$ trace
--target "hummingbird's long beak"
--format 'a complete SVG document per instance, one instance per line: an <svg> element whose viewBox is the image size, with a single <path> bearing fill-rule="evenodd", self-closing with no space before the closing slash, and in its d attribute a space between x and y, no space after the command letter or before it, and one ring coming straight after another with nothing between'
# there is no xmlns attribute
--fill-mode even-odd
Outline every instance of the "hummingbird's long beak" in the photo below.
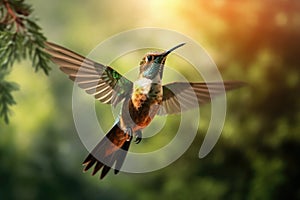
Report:
<svg viewBox="0 0 300 200"><path fill-rule="evenodd" d="M184 43L180 43L182 44L177 45L174 47L164 52L163 52L156 56L156 63L161 64L163 60L165 60L168 54L169 54L176 49L186 44Z"/></svg>
<svg viewBox="0 0 300 200"><path fill-rule="evenodd" d="M164 57L166 56L173 51L178 48L186 44L184 43L182 43L166 51L162 54Z"/></svg>

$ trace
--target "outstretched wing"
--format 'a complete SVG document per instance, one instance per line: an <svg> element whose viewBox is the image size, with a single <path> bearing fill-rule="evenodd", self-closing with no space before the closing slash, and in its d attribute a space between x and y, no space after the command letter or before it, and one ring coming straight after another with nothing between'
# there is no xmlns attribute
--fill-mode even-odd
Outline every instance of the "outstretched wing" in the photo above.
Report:
<svg viewBox="0 0 300 200"><path fill-rule="evenodd" d="M180 111L185 111L203 104L210 102L211 98L226 92L227 91L238 88L246 84L244 82L234 81L227 81L223 82L206 82L208 83L202 82L195 83L181 82L176 82L164 85L163 88L163 100L162 105L157 115L176 114L182 112Z"/></svg>
<svg viewBox="0 0 300 200"><path fill-rule="evenodd" d="M70 79L77 83L79 87L83 89L89 94L93 95L95 98L103 103L111 104L115 105L119 103L122 99L131 94L133 85L133 83L124 77L112 68L93 61L78 54L70 50L53 43L47 42L46 45L46 50L51 56L51 60L58 65L59 65L61 70L68 75Z"/></svg>

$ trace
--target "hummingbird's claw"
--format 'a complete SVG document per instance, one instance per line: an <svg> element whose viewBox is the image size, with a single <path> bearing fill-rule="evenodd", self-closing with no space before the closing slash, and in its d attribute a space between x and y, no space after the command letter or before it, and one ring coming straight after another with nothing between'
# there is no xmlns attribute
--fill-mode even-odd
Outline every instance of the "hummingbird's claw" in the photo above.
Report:
<svg viewBox="0 0 300 200"><path fill-rule="evenodd" d="M124 134L125 136L128 135L129 136L127 140L128 141L130 141L132 139L133 135L133 133L132 128L128 127L124 130Z"/></svg>
<svg viewBox="0 0 300 200"><path fill-rule="evenodd" d="M140 130L139 130L135 132L135 143L137 144L141 142L142 138L142 134Z"/></svg>
<svg viewBox="0 0 300 200"><path fill-rule="evenodd" d="M133 136L135 137L135 141L133 141L137 144L141 142L142 138L142 134L141 130L139 130L135 132L131 129L133 128L128 127L124 129L123 128L124 134L124 136L128 136L128 137L127 141L130 141L133 137Z"/></svg>
<svg viewBox="0 0 300 200"><path fill-rule="evenodd" d="M136 137L135 142L137 144L139 144L141 142L142 138L138 137Z"/></svg>

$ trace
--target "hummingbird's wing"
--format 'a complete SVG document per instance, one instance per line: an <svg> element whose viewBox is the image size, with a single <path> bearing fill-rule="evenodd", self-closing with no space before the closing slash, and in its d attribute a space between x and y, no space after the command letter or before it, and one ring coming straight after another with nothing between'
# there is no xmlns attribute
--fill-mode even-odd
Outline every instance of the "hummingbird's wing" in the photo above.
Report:
<svg viewBox="0 0 300 200"><path fill-rule="evenodd" d="M162 105L159 111L158 110L158 115L175 114L182 112L206 103L210 102L210 99L227 91L238 88L246 84L244 82L234 81L226 81L224 82L206 82L208 83L202 82L191 83L185 82L176 82L164 85L163 88L163 98Z"/></svg>
<svg viewBox="0 0 300 200"><path fill-rule="evenodd" d="M133 83L124 77L115 70L108 66L105 66L99 63L95 62L76 53L70 50L53 43L47 42L46 45L46 50L51 56L51 60L58 65L59 65L61 70L68 75L70 79L77 83L79 87L83 89L89 94L93 95L96 99L103 103L112 104L115 106L117 104L124 98L130 95L132 91Z"/></svg>

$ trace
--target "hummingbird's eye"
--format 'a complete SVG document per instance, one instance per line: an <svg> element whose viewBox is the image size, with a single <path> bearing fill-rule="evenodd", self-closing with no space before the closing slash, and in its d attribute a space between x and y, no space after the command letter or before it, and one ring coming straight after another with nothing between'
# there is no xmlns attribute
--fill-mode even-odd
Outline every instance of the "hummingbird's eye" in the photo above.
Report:
<svg viewBox="0 0 300 200"><path fill-rule="evenodd" d="M145 58L147 58L147 62L148 62L152 61L153 57L152 55L149 55Z"/></svg>

